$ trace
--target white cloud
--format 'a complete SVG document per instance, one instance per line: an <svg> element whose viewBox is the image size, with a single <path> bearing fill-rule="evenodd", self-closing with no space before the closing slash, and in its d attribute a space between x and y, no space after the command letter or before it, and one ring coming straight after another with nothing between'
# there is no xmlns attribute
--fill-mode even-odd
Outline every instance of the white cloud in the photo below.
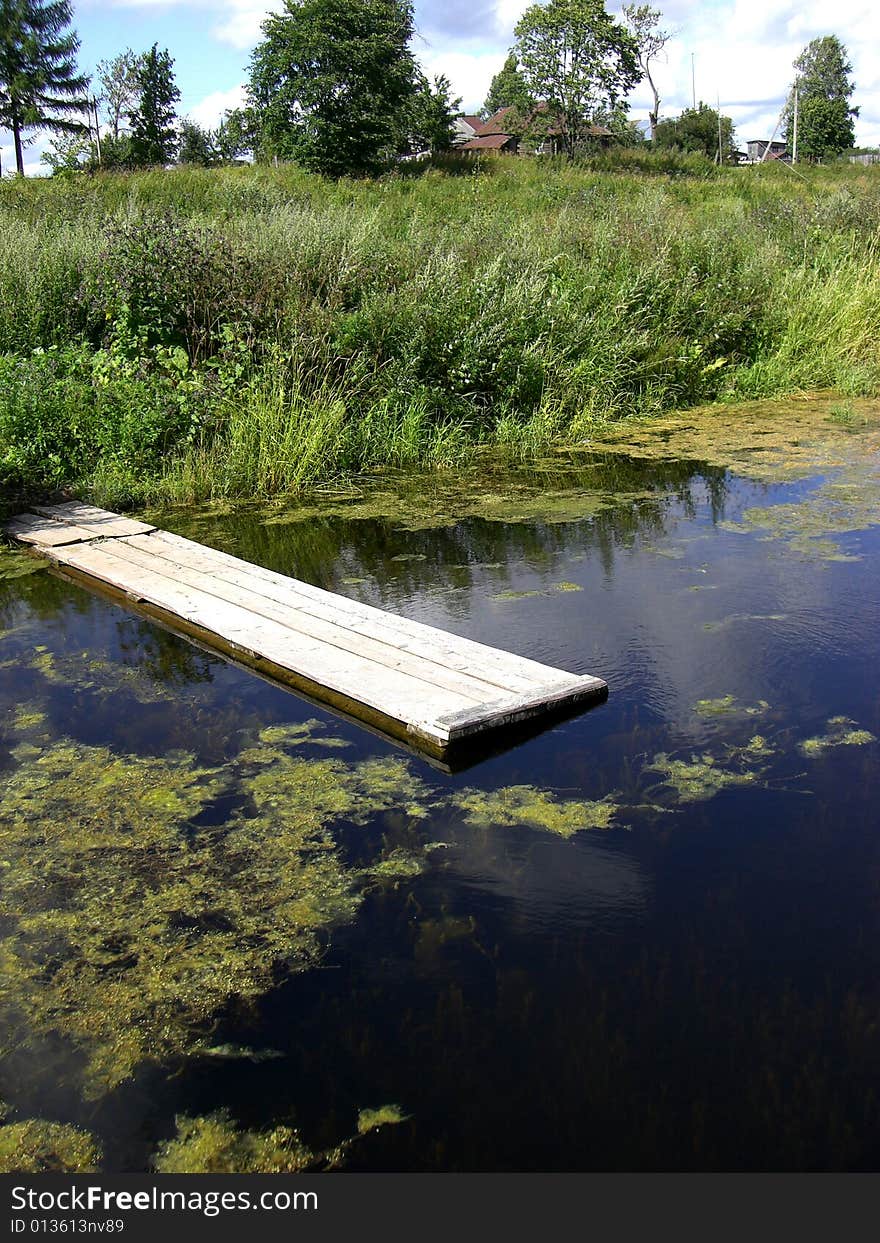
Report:
<svg viewBox="0 0 880 1243"><path fill-rule="evenodd" d="M221 21L213 27L213 32L220 41L240 49L249 49L260 40L262 25L269 13L278 10L280 3L271 4L261 0L226 0L222 7L225 11Z"/></svg>
<svg viewBox="0 0 880 1243"><path fill-rule="evenodd" d="M188 118L205 128L213 129L218 126L226 111L243 106L245 101L245 85L242 83L226 91L214 91L205 97L187 112Z"/></svg>
<svg viewBox="0 0 880 1243"><path fill-rule="evenodd" d="M461 107L464 112L474 112L481 107L490 86L492 78L503 65L506 52L463 52L431 49L419 54L419 59L429 78L442 73L448 77L453 86L453 97L461 95L462 101Z"/></svg>

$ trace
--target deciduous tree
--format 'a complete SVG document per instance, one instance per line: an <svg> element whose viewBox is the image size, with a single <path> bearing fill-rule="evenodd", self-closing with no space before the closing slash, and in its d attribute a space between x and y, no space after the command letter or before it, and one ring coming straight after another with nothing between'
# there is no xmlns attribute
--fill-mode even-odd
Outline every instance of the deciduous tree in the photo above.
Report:
<svg viewBox="0 0 880 1243"><path fill-rule="evenodd" d="M17 172L22 176L24 136L27 130L47 129L60 133L79 133L87 129L80 115L85 112L88 77L78 72L76 60L80 40L71 28L71 7L67 0L0 0L0 127L9 129L13 136Z"/></svg>
<svg viewBox="0 0 880 1243"><path fill-rule="evenodd" d="M850 106L849 101L855 88L851 79L852 67L845 47L835 35L828 35L811 41L794 62L796 74L795 87L798 93L798 150L808 159L819 159L832 157L854 146L854 120L859 110ZM785 131L790 144L793 138L793 100L787 112Z"/></svg>
<svg viewBox="0 0 880 1243"><path fill-rule="evenodd" d="M138 71L141 58L128 49L111 59L99 61L96 68L97 75L101 90L99 100L104 104L109 128L109 136L114 140L118 140L123 119L135 106L139 96Z"/></svg>
<svg viewBox="0 0 880 1243"><path fill-rule="evenodd" d="M375 175L401 148L420 75L409 46L413 31L413 10L409 0L284 0L284 12L268 17L263 26L263 39L253 52L248 97L260 125L259 155L293 160L330 177Z"/></svg>
<svg viewBox="0 0 880 1243"><path fill-rule="evenodd" d="M661 121L657 124L654 142L658 149L676 150L686 153L700 153L713 160L717 157L719 149L719 113L701 101L696 108L685 109L679 117ZM731 117L721 115L720 120L721 154L723 163L730 160L734 150L734 129Z"/></svg>
<svg viewBox="0 0 880 1243"><path fill-rule="evenodd" d="M643 77L647 82L653 94L653 109L649 110L649 125L650 137L654 139L659 118L660 96L652 72L652 64L662 52L671 36L670 32L661 29L659 25L662 16L661 12L646 5L626 4L622 10L626 25L636 44L638 63Z"/></svg>
<svg viewBox="0 0 880 1243"><path fill-rule="evenodd" d="M548 115L558 118L561 146L570 157L588 143L588 130L597 114L614 113L641 76L635 40L625 27L611 18L601 0L551 0L545 5L533 5L526 10L515 28L516 52L530 97L546 103Z"/></svg>

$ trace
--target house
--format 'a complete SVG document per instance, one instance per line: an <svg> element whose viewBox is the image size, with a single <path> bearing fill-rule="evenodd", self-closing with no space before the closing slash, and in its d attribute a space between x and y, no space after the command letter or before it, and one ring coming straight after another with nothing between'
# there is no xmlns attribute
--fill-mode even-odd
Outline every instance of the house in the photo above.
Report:
<svg viewBox="0 0 880 1243"><path fill-rule="evenodd" d="M540 103L525 120L515 107L501 108L482 124L473 137L459 146L459 150L474 153L557 155L563 151L562 129L557 119L550 115L547 103ZM610 145L614 137L612 131L603 126L592 125L587 128L587 135L603 146ZM531 130L533 135L527 139L523 135Z"/></svg>
<svg viewBox="0 0 880 1243"><path fill-rule="evenodd" d="M778 140L752 140L747 143L748 163L760 163L765 157L767 151L766 159L785 159L788 155L786 142Z"/></svg>
<svg viewBox="0 0 880 1243"><path fill-rule="evenodd" d="M483 119L477 115L463 114L455 118L454 123L453 145L459 147L477 135L484 123Z"/></svg>

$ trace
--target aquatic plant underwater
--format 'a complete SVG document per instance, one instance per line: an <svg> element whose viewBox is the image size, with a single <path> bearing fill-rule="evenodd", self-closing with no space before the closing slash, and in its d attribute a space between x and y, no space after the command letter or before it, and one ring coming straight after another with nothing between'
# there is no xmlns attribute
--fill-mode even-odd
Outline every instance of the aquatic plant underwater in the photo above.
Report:
<svg viewBox="0 0 880 1243"><path fill-rule="evenodd" d="M805 724L767 688L726 684L718 668L662 727L621 723L613 762L597 754L567 756L568 773L508 765L443 780L417 761L376 746L364 754L351 731L327 716L266 720L257 699L214 705L211 657L60 583L33 557L5 548L0 559L0 696L17 705L0 728L0 1023L7 1108L0 1122L0 1170L84 1170L112 1166L112 1111L140 1092L159 1098L169 1083L211 1078L212 1090L150 1120L147 1163L160 1172L288 1171L336 1168L417 1122L432 1127L391 1076L334 1106L325 1124L305 1123L288 1101L253 1116L226 1095L226 1068L285 1071L290 1053L242 1035L283 990L340 964L333 950L372 912L383 911L433 985L441 964L468 952L497 971L498 1004L506 1022L527 1026L538 984L506 961L506 946L491 944L467 907L448 906L442 881L464 848L476 858L498 903L513 892L515 919L528 920L528 884L545 879L535 860L575 857L588 840L648 847L710 835L713 816L791 796L806 804L840 764L868 773L877 753L876 725L834 690ZM775 559L814 582L859 572L875 522L877 412L853 402L858 421L834 419L830 399L789 409L749 407L713 414L712 435L685 415L634 426L628 450L612 430L593 459L565 454L513 474L459 475L428 491L423 478L388 475L375 486L240 511L211 506L170 516L181 529L262 561L332 586L340 579L368 599L390 583L407 598L442 600L452 616L468 616L467 594L475 589L502 619L560 616L566 635L592 595L576 581L588 557L610 572L613 554L655 563L688 603L686 643L713 653L748 630L784 631L795 603L726 593L699 551L707 529L687 525L697 491L726 550L758 552L763 575ZM462 1003L455 971L420 1030L437 1031L431 1054L455 1060ZM95 644L92 623L103 608L114 630L111 659ZM60 608L83 621L68 644L48 624ZM750 482L741 501L725 501L730 461ZM310 1070L322 1065L320 1040L311 1027L301 1040L315 1043ZM352 525L373 533L351 556ZM609 1044L598 1020L595 1050ZM693 459L707 462L694 485ZM689 596L695 585L723 593ZM800 1014L784 993L784 1014ZM155 746L148 723L162 722Z"/></svg>
<svg viewBox="0 0 880 1243"><path fill-rule="evenodd" d="M183 751L145 756L77 742L53 732L38 696L5 724L8 763L0 778L0 833L3 1000L0 1005L5 1055L16 1064L34 1047L65 1066L84 1102L99 1102L150 1065L172 1068L198 1059L262 1059L261 1051L218 1045L212 1034L225 1008L247 1009L286 977L320 964L328 933L356 919L365 894L378 885L411 885L427 869L440 866L447 836L514 828L569 840L579 833L624 828L715 797L730 786L760 787L781 779L770 775L770 762L784 750L817 762L833 747L874 744L873 736L842 716L830 719L828 734L792 741L790 727L754 734L755 719L771 712L768 703L741 704L731 695L694 704L694 717L727 721L724 743L696 754L645 756L632 788L589 802L528 784L444 791L414 774L412 762L396 756L345 762L346 741L316 719L243 732L237 750L223 765L205 765ZM353 1138L342 1136L331 1149L311 1150L289 1122L259 1132L241 1128L223 1111L177 1120L177 1135L158 1146L153 1163L158 1171L291 1171L343 1163ZM101 1143L76 1124L11 1116L0 1126L0 1169L94 1170L101 1163ZM334 827L377 821L387 823L379 854L348 856ZM37 688L71 676L73 671L21 637L15 667L31 666ZM148 682L127 681L106 667L93 669L92 695L110 687L152 700ZM374 1128L406 1118L400 1106L365 1107L352 1133L367 1136ZM806 775L797 769L783 780L795 785Z"/></svg>

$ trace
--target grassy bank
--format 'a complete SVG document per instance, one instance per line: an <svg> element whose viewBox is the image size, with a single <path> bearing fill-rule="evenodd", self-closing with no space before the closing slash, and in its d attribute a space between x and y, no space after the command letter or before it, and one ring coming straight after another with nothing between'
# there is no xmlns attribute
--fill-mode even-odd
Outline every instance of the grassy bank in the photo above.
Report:
<svg viewBox="0 0 880 1243"><path fill-rule="evenodd" d="M265 495L381 465L454 464L486 444L524 458L553 440L582 439L600 421L712 401L772 396L815 387L867 394L880 388L880 169L786 169L780 166L730 170L670 158L662 165L624 157L612 165L578 168L533 161L495 160L369 183L327 183L292 168L195 170L0 183L0 486L8 497L71 485L107 504Z"/></svg>

